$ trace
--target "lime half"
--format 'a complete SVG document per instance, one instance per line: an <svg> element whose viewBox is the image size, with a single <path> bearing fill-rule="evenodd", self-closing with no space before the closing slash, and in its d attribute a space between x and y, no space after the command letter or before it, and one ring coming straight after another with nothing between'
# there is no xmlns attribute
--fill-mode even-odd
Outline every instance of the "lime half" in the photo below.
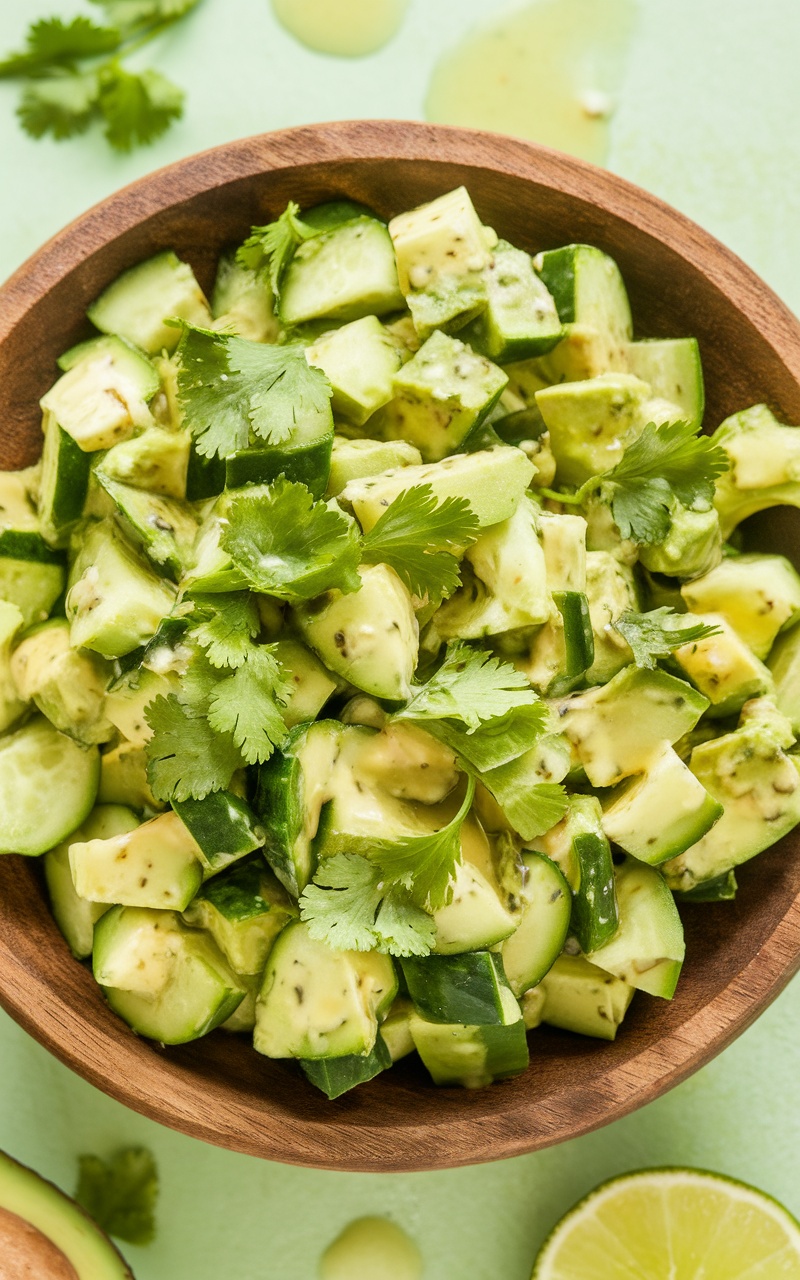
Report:
<svg viewBox="0 0 800 1280"><path fill-rule="evenodd" d="M662 1168L631 1173L602 1184L581 1201L556 1226L537 1257L532 1280L800 1280L800 1225L780 1204L755 1188L720 1175L692 1169Z"/></svg>

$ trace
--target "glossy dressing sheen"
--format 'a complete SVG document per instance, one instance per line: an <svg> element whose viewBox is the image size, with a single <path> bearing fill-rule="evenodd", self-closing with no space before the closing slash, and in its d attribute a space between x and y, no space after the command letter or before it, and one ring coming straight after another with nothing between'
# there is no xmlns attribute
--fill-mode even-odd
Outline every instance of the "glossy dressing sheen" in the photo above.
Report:
<svg viewBox="0 0 800 1280"><path fill-rule="evenodd" d="M353 57L364 56L377 50L387 43L399 29L407 8L408 0L272 0L274 13L283 26L300 41L312 49L327 54Z"/></svg>
<svg viewBox="0 0 800 1280"><path fill-rule="evenodd" d="M399 1226L382 1217L365 1217L351 1222L329 1246L321 1258L319 1273L320 1280L421 1280L423 1272L421 1255L416 1245Z"/></svg>
<svg viewBox="0 0 800 1280"><path fill-rule="evenodd" d="M620 85L633 24L634 0L540 0L473 33L441 60L433 74L426 102L426 117L436 122L493 130L531 139L596 163L603 163L608 149L608 123Z"/></svg>

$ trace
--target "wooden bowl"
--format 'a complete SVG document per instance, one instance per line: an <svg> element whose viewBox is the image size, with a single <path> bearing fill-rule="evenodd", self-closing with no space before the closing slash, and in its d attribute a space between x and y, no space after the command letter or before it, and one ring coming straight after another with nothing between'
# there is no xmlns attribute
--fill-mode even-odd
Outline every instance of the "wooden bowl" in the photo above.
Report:
<svg viewBox="0 0 800 1280"><path fill-rule="evenodd" d="M719 1053L769 1004L800 965L800 839L792 834L740 871L741 893L735 902L685 908L688 960L673 1002L638 996L615 1043L608 1044L542 1027L531 1036L532 1066L523 1077L479 1091L436 1089L411 1059L336 1102L327 1102L291 1064L263 1059L246 1041L220 1032L181 1048L162 1049L137 1037L106 1006L89 970L72 959L52 919L35 865L19 857L0 857L0 1001L26 1030L88 1081L136 1110L188 1134L242 1152L300 1165L366 1171L433 1169L513 1156L577 1136L622 1116L666 1091ZM37 400L55 378L55 357L87 332L84 308L121 270L161 249L173 247L209 286L220 249L278 213L291 197L304 206L337 196L357 199L388 216L465 183L482 217L504 237L533 251L577 240L599 245L618 261L630 292L637 333L646 336L698 336L707 380L708 422L713 427L728 413L765 399L785 421L800 421L800 327L783 305L735 256L680 214L610 173L530 144L484 133L398 122L356 122L306 127L240 141L179 162L132 185L95 207L45 245L0 290L0 388L3 430L0 466L21 467L36 458L41 442Z"/></svg>

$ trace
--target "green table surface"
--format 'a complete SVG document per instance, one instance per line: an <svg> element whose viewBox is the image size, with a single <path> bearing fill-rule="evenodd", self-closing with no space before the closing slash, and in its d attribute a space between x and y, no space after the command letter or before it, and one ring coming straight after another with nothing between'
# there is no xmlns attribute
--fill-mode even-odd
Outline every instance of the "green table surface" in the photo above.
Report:
<svg viewBox="0 0 800 1280"><path fill-rule="evenodd" d="M410 1230L424 1251L427 1280L525 1280L536 1248L554 1220L597 1181L646 1164L690 1164L719 1170L760 1185L800 1215L800 987L796 981L735 1045L673 1092L611 1127L551 1150L501 1163L447 1172L403 1175L352 1175L290 1168L223 1151L159 1127L112 1101L69 1072L0 1012L0 1146L71 1191L78 1153L142 1142L156 1153L162 1182L157 1240L146 1248L124 1247L139 1280L311 1280L322 1248L354 1215L385 1213ZM800 81L800 7L791 0L639 0L635 33L612 127L609 167L674 204L730 245L796 310L800 310ZM240 136L311 121L369 117L421 118L430 72L439 54L490 12L490 0L413 0L404 28L385 50L356 62L330 59L303 49L276 24L267 0L206 0L192 19L161 42L157 64L189 91L186 117L159 142L128 157L113 156L95 134L64 144L28 140L14 121L15 87L0 84L0 279L59 227L117 187L162 164ZM54 11L69 14L81 1L0 3L0 50L19 46L28 19Z"/></svg>

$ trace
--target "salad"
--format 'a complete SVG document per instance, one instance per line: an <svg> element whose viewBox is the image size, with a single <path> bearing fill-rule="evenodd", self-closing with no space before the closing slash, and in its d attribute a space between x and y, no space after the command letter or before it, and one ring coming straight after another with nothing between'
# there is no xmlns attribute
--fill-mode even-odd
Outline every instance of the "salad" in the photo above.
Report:
<svg viewBox="0 0 800 1280"><path fill-rule="evenodd" d="M530 256L483 225L464 187L385 222L366 208L341 199L301 212L295 203L221 258L209 304L189 266L169 250L124 272L88 309L96 334L60 357L61 374L42 400L44 449L34 469L0 474L0 851L42 857L54 916L74 956L89 963L109 1005L137 1033L174 1046L219 1028L251 1036L257 1053L298 1062L309 1081L334 1098L416 1051L436 1084L478 1087L525 1070L528 1032L542 1023L613 1040L633 998L672 998L686 949L677 903L729 900L736 894L736 869L800 821L800 577L786 558L743 551L739 522L774 504L800 505L800 431L755 405L702 436L703 377L695 339L634 340L627 291L615 262L596 246L572 244Z"/></svg>

